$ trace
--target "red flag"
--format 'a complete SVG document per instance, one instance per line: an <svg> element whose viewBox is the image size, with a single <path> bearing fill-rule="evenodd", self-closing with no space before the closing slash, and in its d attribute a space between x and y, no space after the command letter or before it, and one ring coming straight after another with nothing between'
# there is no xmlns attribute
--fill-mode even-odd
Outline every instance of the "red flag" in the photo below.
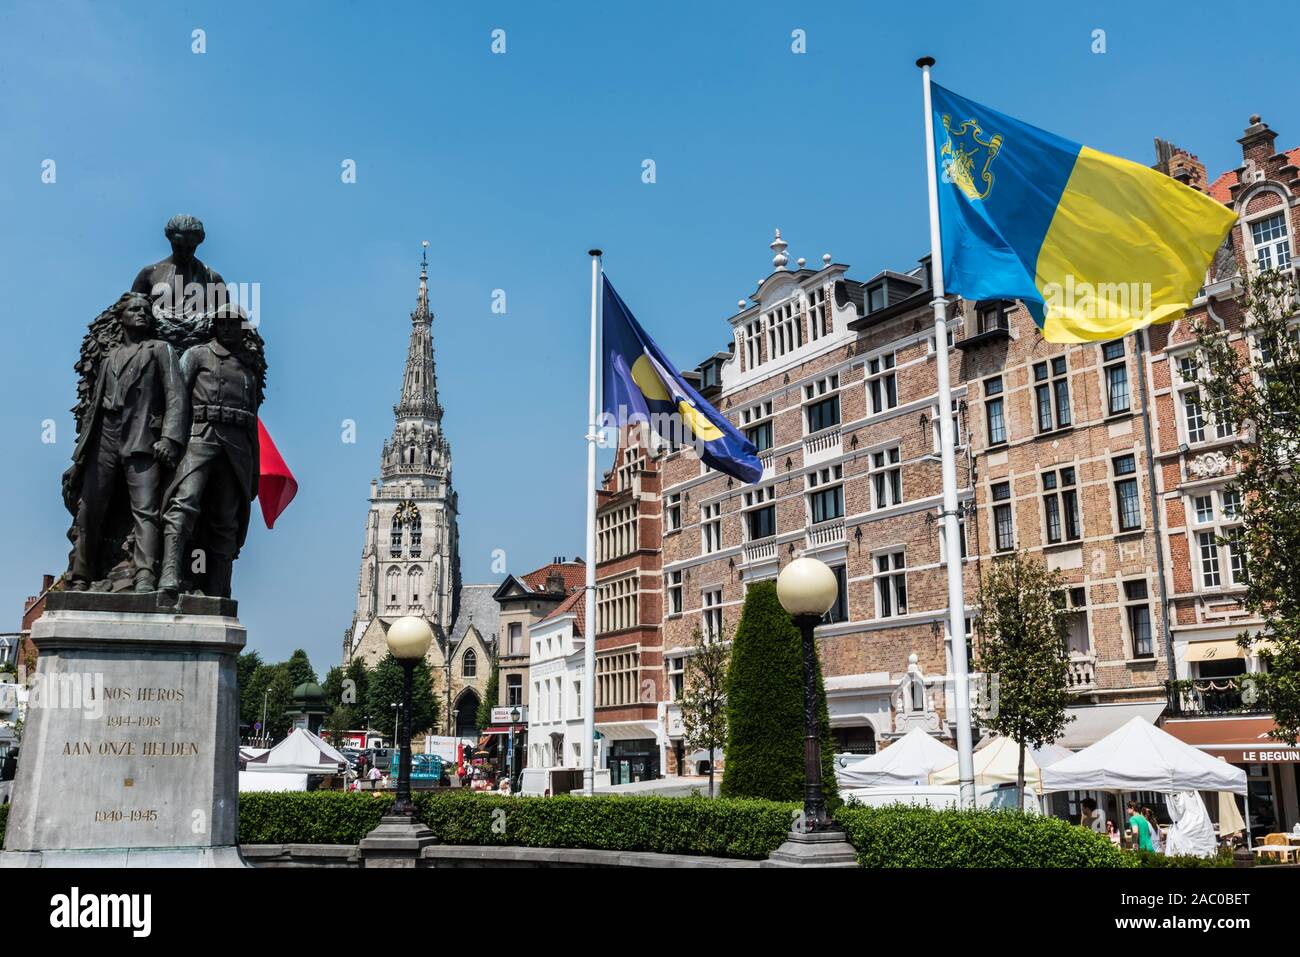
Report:
<svg viewBox="0 0 1300 957"><path fill-rule="evenodd" d="M258 495L267 529L273 528L275 520L286 509L297 493L298 483L283 459L259 417L258 424L260 454Z"/></svg>

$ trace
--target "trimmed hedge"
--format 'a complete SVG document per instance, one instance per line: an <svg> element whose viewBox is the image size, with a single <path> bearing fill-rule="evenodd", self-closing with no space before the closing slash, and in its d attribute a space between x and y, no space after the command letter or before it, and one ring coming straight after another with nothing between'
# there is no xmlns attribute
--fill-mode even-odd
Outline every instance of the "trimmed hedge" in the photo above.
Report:
<svg viewBox="0 0 1300 957"><path fill-rule="evenodd" d="M1214 857L1205 858L1189 855L1168 856L1151 851L1137 850L1124 852L1136 861L1136 866L1146 868L1230 868L1234 866L1233 853L1220 850Z"/></svg>
<svg viewBox="0 0 1300 957"><path fill-rule="evenodd" d="M355 844L377 826L394 801L394 795L389 792L314 791L310 792L253 792L239 794L239 844Z"/></svg>
<svg viewBox="0 0 1300 957"><path fill-rule="evenodd" d="M440 843L452 844L604 849L755 859L765 858L785 840L797 806L757 800L615 796L581 797L566 795L543 798L466 793L415 793L414 800L420 820L429 826ZM240 794L240 844L290 843L355 844L370 831L392 804L392 794L324 792Z"/></svg>
<svg viewBox="0 0 1300 957"><path fill-rule="evenodd" d="M1056 818L1021 813L1013 810L939 810L900 804L881 808L844 806L833 815L858 851L858 864L870 868L908 867L913 868L1121 868L1142 866L1134 857L1115 847L1107 837Z"/></svg>

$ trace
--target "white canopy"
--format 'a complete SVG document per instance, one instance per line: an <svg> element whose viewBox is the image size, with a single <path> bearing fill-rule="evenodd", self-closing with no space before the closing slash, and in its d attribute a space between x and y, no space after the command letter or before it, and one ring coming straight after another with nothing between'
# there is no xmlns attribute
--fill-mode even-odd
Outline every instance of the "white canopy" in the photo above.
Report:
<svg viewBox="0 0 1300 957"><path fill-rule="evenodd" d="M1017 782L1019 747L1016 741L1008 737L999 736L991 739L973 755L974 783L978 786L992 786ZM1025 748L1025 786L1042 794L1041 770L1073 755L1069 750L1053 744L1046 744L1041 749ZM955 762L932 773L929 779L930 785L953 785L959 783L958 766Z"/></svg>
<svg viewBox="0 0 1300 957"><path fill-rule="evenodd" d="M1247 792L1245 772L1179 740L1136 715L1122 726L1091 746L1042 770L1043 791L1084 790L1135 791L1184 791L1193 790Z"/></svg>
<svg viewBox="0 0 1300 957"><path fill-rule="evenodd" d="M289 774L313 774L318 775L337 774L346 769L347 761L338 751L314 734L304 728L295 728L285 739L268 751L248 759L245 765L245 772L253 772Z"/></svg>
<svg viewBox="0 0 1300 957"><path fill-rule="evenodd" d="M837 782L841 788L856 788L886 786L905 786L926 783L931 772L956 760L957 751L941 743L920 728L914 728L897 741L880 751L844 768L836 768Z"/></svg>

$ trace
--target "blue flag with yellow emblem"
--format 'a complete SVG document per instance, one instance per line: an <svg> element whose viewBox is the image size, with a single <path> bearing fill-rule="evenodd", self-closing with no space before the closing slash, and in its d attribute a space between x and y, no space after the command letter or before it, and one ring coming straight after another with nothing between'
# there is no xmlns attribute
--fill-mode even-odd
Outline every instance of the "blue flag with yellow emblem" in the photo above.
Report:
<svg viewBox="0 0 1300 957"><path fill-rule="evenodd" d="M1237 218L1231 209L1155 170L1075 143L958 96L936 84L931 85L939 213L945 290L971 300L1022 299L1049 342L1080 342L1116 338L1152 323L1174 320L1188 308L1202 286L1212 258Z"/></svg>
<svg viewBox="0 0 1300 957"><path fill-rule="evenodd" d="M621 427L644 421L673 447L689 443L707 465L750 484L759 480L763 471L754 445L736 430L733 425L685 382L656 344L648 337L607 278L602 275L603 408L606 423Z"/></svg>

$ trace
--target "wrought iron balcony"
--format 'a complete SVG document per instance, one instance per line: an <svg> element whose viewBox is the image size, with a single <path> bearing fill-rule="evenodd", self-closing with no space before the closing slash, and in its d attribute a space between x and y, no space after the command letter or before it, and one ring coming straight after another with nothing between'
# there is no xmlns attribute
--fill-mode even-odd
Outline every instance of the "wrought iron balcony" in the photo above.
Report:
<svg viewBox="0 0 1300 957"><path fill-rule="evenodd" d="M1168 703L1169 715L1182 717L1213 716L1232 714L1265 714L1269 712L1261 690L1250 674L1235 677L1184 679L1167 682Z"/></svg>

